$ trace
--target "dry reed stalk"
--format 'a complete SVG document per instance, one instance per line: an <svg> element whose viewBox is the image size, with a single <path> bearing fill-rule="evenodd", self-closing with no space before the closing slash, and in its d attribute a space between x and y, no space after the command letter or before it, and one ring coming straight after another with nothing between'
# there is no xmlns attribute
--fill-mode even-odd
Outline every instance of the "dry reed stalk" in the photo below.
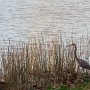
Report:
<svg viewBox="0 0 90 90"><path fill-rule="evenodd" d="M69 48L66 50L62 39L61 36L55 36L55 38L51 39L51 42L49 43L44 40L43 36L41 36L42 39L33 38L32 40L26 43L23 43L23 42L19 45L11 46L10 44L7 48L7 53L3 52L5 51L4 47L3 50L2 59L4 72L5 80L13 85L20 85L20 86L24 84L26 85L29 82L33 83L31 84L33 85L37 84L42 86L42 85L46 84L55 83L66 83L66 81L69 73L70 74L73 76L75 74L81 73L81 71L79 70L76 71L77 65L76 66L76 61L74 57L74 50L73 48Z"/></svg>

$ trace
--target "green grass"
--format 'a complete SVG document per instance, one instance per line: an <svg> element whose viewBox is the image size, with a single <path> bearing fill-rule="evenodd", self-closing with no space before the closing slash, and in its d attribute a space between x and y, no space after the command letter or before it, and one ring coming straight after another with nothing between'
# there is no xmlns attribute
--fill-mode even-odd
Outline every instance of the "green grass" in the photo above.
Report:
<svg viewBox="0 0 90 90"><path fill-rule="evenodd" d="M69 87L65 86L67 85L62 85L62 86L57 88L57 89L52 88L51 86L47 87L47 90L69 90Z"/></svg>
<svg viewBox="0 0 90 90"><path fill-rule="evenodd" d="M69 87L66 85L61 85L60 87L56 88L52 88L51 86L47 87L47 90L90 90L90 82L88 83L85 82L85 83L80 84L76 86L70 87Z"/></svg>

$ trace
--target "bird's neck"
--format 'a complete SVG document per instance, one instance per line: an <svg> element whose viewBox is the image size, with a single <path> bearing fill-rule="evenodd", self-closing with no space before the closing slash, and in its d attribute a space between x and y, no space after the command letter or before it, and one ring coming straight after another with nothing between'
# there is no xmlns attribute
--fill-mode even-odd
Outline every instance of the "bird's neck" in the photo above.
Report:
<svg viewBox="0 0 90 90"><path fill-rule="evenodd" d="M78 58L76 53L77 49L76 44L75 47L75 51L74 52L75 58L78 62Z"/></svg>

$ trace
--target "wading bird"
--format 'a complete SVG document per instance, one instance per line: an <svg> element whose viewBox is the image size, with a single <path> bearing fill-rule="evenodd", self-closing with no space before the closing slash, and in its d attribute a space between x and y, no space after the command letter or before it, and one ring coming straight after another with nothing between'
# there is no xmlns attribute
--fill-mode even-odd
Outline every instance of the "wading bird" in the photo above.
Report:
<svg viewBox="0 0 90 90"><path fill-rule="evenodd" d="M80 66L81 67L85 69L86 69L90 70L90 67L89 62L88 64L85 60L81 59L78 58L76 53L77 49L77 47L75 43L71 43L73 44L67 46L67 47L72 46L74 46L74 54L75 58Z"/></svg>

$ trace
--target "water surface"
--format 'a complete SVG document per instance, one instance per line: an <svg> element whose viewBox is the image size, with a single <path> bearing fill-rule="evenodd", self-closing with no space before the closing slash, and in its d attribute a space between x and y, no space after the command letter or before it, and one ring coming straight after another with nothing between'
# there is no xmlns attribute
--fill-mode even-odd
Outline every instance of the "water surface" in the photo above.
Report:
<svg viewBox="0 0 90 90"><path fill-rule="evenodd" d="M90 0L0 0L0 41L2 38L5 39L11 38L15 40L24 39L31 36L33 32L39 32L43 31L46 35L49 33L53 32L57 32L59 31L64 32L63 36L68 37L72 36L71 35L71 32L75 33L74 36L79 38L80 36L85 35L86 35L88 31L88 34L90 34L90 4L89 6Z"/></svg>

